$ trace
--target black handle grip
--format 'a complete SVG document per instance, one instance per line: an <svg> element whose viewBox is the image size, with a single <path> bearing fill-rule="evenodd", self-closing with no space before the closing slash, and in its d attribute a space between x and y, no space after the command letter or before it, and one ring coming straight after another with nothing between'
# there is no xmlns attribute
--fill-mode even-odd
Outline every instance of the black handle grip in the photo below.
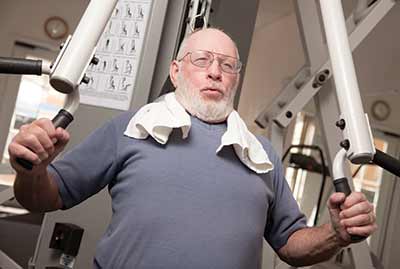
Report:
<svg viewBox="0 0 400 269"><path fill-rule="evenodd" d="M336 179L333 181L336 192L340 192L345 194L347 198L351 193L351 190L349 185L348 182L347 178L338 178L340 179ZM367 237L363 236L355 235L350 235L353 242L358 242L363 240Z"/></svg>
<svg viewBox="0 0 400 269"><path fill-rule="evenodd" d="M0 57L0 73L7 74L16 74L37 75L41 75L42 73L42 60L37 60L23 59L4 57Z"/></svg>
<svg viewBox="0 0 400 269"><path fill-rule="evenodd" d="M32 170L33 168L33 164L31 162L21 158L16 158L17 163L23 167L27 170Z"/></svg>
<svg viewBox="0 0 400 269"><path fill-rule="evenodd" d="M391 156L377 149L376 148L376 152L373 158L372 162L386 170L390 172L398 177L400 177L400 160L398 160Z"/></svg>
<svg viewBox="0 0 400 269"><path fill-rule="evenodd" d="M66 129L68 125L72 122L74 118L72 114L67 111L63 109L61 109L58 113L52 120L53 124L54 124L55 128L62 127L60 128Z"/></svg>
<svg viewBox="0 0 400 269"><path fill-rule="evenodd" d="M67 111L63 109L61 109L58 113L52 120L53 124L54 124L55 128L62 127L60 128L66 129L67 127L73 120L74 119L72 114ZM19 164L23 167L28 170L32 170L33 169L33 165L31 162L21 158L17 158L16 160L18 164Z"/></svg>
<svg viewBox="0 0 400 269"><path fill-rule="evenodd" d="M349 185L348 182L347 178L338 178L340 179L336 179L333 181L335 188L336 192L340 192L345 194L346 197L350 195L351 194L351 190Z"/></svg>

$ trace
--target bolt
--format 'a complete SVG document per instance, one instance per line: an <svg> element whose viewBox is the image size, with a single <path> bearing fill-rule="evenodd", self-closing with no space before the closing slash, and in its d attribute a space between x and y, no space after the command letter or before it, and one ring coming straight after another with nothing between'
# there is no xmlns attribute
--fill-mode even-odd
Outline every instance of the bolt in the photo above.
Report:
<svg viewBox="0 0 400 269"><path fill-rule="evenodd" d="M287 118L292 118L293 114L291 111L287 111L285 115L286 115Z"/></svg>
<svg viewBox="0 0 400 269"><path fill-rule="evenodd" d="M336 122L336 126L342 130L346 129L345 128L345 126L346 124L344 119L341 119Z"/></svg>
<svg viewBox="0 0 400 269"><path fill-rule="evenodd" d="M91 64L96 65L99 63L99 58L98 58L94 56L91 61Z"/></svg>
<svg viewBox="0 0 400 269"><path fill-rule="evenodd" d="M83 77L81 82L85 84L88 84L90 82L90 78L88 76L84 75L84 77Z"/></svg>
<svg viewBox="0 0 400 269"><path fill-rule="evenodd" d="M323 85L327 81L327 77L329 74L330 73L329 70L325 69L327 70L322 70L322 71L316 74L312 85L315 89L316 88Z"/></svg>
<svg viewBox="0 0 400 269"><path fill-rule="evenodd" d="M340 146L346 150L348 150L350 147L350 141L347 139L344 140L340 142Z"/></svg>

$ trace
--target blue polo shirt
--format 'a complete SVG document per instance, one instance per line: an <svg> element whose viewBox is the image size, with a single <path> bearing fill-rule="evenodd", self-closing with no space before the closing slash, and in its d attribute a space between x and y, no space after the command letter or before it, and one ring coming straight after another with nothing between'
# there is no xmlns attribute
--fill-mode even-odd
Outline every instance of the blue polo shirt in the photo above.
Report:
<svg viewBox="0 0 400 269"><path fill-rule="evenodd" d="M238 269L261 268L262 248L262 236L276 251L286 244L288 238L294 231L306 227L306 220L293 197L285 178L279 158L265 138L259 138L275 167L273 171L265 174L257 174L250 170L239 160L231 146L224 147L217 155L216 150L220 144L222 135L226 130L226 123L216 124L209 124L192 117L192 125L188 138L183 139L180 129L173 130L167 144L162 146L152 138L138 140L123 135L124 131L134 112L126 112L108 122L90 135L87 139L49 167L49 171L57 182L65 210L76 205L107 186L112 199L112 220L106 232L98 244L94 264L96 268L181 269L211 269Z"/></svg>

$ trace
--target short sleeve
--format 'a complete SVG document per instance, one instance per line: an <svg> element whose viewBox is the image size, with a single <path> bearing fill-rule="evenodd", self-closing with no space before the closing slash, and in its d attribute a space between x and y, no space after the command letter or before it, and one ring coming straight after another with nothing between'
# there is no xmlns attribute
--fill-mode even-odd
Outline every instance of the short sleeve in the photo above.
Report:
<svg viewBox="0 0 400 269"><path fill-rule="evenodd" d="M54 162L48 166L48 170L58 185L60 195L63 202L63 209L67 209L74 206L95 194L105 187L108 183L112 181L116 174L116 160L117 144L116 131L112 120L92 133L81 143L65 154L63 158Z"/></svg>
<svg viewBox="0 0 400 269"><path fill-rule="evenodd" d="M267 215L267 219L264 234L265 239L276 252L287 243L287 241L291 234L298 230L306 227L306 216L301 212L297 203L293 196L284 174L282 165L279 157L268 142L262 142L274 166L271 177L273 181L274 197L273 201L270 205Z"/></svg>

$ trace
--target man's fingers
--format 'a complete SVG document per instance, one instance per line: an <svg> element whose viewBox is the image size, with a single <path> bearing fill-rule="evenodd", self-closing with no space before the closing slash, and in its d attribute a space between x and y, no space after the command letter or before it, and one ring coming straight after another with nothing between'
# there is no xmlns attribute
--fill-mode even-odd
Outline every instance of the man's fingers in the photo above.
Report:
<svg viewBox="0 0 400 269"><path fill-rule="evenodd" d="M331 195L328 201L328 205L331 218L331 224L337 236L344 245L351 243L350 236L348 235L356 235L364 237L367 237L373 233L377 228L373 205L369 203L364 194L358 192L353 192L347 197L342 193L335 193Z"/></svg>
<svg viewBox="0 0 400 269"><path fill-rule="evenodd" d="M24 132L17 136L16 135L15 141L20 144L28 148L38 155L41 160L46 160L49 156L53 154L54 150L54 146L47 132L43 129L38 126L32 126L28 132Z"/></svg>
<svg viewBox="0 0 400 269"><path fill-rule="evenodd" d="M16 143L20 145L25 147L28 150L32 152L37 155L40 160L44 160L48 158L49 155L40 140L44 138L39 138L39 136L31 133L28 134L24 134L24 135L20 137L16 137L14 143ZM19 157L21 156L16 156Z"/></svg>
<svg viewBox="0 0 400 269"><path fill-rule="evenodd" d="M33 127L31 131L32 134L36 136L42 146L46 152L47 154L44 159L41 158L42 160L47 159L49 155L52 155L54 151L54 145L50 137L55 135L55 131L50 133L50 135L46 130L39 127Z"/></svg>
<svg viewBox="0 0 400 269"><path fill-rule="evenodd" d="M343 218L349 218L362 214L366 214L372 212L373 212L374 209L372 204L367 201L363 201L353 205L349 208L343 209L340 213L340 217Z"/></svg>
<svg viewBox="0 0 400 269"><path fill-rule="evenodd" d="M352 207L354 205L367 200L364 193L360 192L352 192L346 199L343 204L343 207L344 209Z"/></svg>
<svg viewBox="0 0 400 269"><path fill-rule="evenodd" d="M51 120L44 118L42 118L32 123L35 125L39 127L45 131L49 136L49 137L53 137L55 135L56 131L56 129L53 124Z"/></svg>
<svg viewBox="0 0 400 269"><path fill-rule="evenodd" d="M41 162L39 156L26 147L16 143L11 143L9 146L9 155L16 159L17 158L24 159L36 165L40 164Z"/></svg>
<svg viewBox="0 0 400 269"><path fill-rule="evenodd" d="M371 213L358 215L350 218L342 219L340 224L346 227L361 226L369 225L375 222L376 219L375 214Z"/></svg>
<svg viewBox="0 0 400 269"><path fill-rule="evenodd" d="M373 224L364 226L350 227L346 229L347 232L352 235L358 235L362 236L367 237L373 233L377 229L377 225L375 223Z"/></svg>
<svg viewBox="0 0 400 269"><path fill-rule="evenodd" d="M56 138L57 138L59 143L65 144L69 141L70 137L69 133L67 131L60 127L58 127L56 131Z"/></svg>
<svg viewBox="0 0 400 269"><path fill-rule="evenodd" d="M346 198L344 193L342 193L336 192L338 193L333 193L330 197L328 201L328 208L333 209L339 209L341 205L345 200Z"/></svg>
<svg viewBox="0 0 400 269"><path fill-rule="evenodd" d="M70 138L70 136L68 132L60 127L56 129L56 132L53 138L52 137L52 141L54 144L54 152L46 162L46 163L50 163L64 148L68 142Z"/></svg>
<svg viewBox="0 0 400 269"><path fill-rule="evenodd" d="M61 151L63 149L68 142L70 138L70 136L68 132L60 127L58 128L57 128L55 136L53 139L56 140L56 143L54 143L56 149L56 153L61 147Z"/></svg>
<svg viewBox="0 0 400 269"><path fill-rule="evenodd" d="M31 162L35 165L39 165L45 160L45 164L53 159L65 146L69 139L69 133L61 128L55 129L52 122L48 119L40 119L26 125L21 126L20 131L14 138L10 144L9 149L10 157L16 166L15 160L18 158L24 159ZM57 143L57 145L53 144Z"/></svg>

